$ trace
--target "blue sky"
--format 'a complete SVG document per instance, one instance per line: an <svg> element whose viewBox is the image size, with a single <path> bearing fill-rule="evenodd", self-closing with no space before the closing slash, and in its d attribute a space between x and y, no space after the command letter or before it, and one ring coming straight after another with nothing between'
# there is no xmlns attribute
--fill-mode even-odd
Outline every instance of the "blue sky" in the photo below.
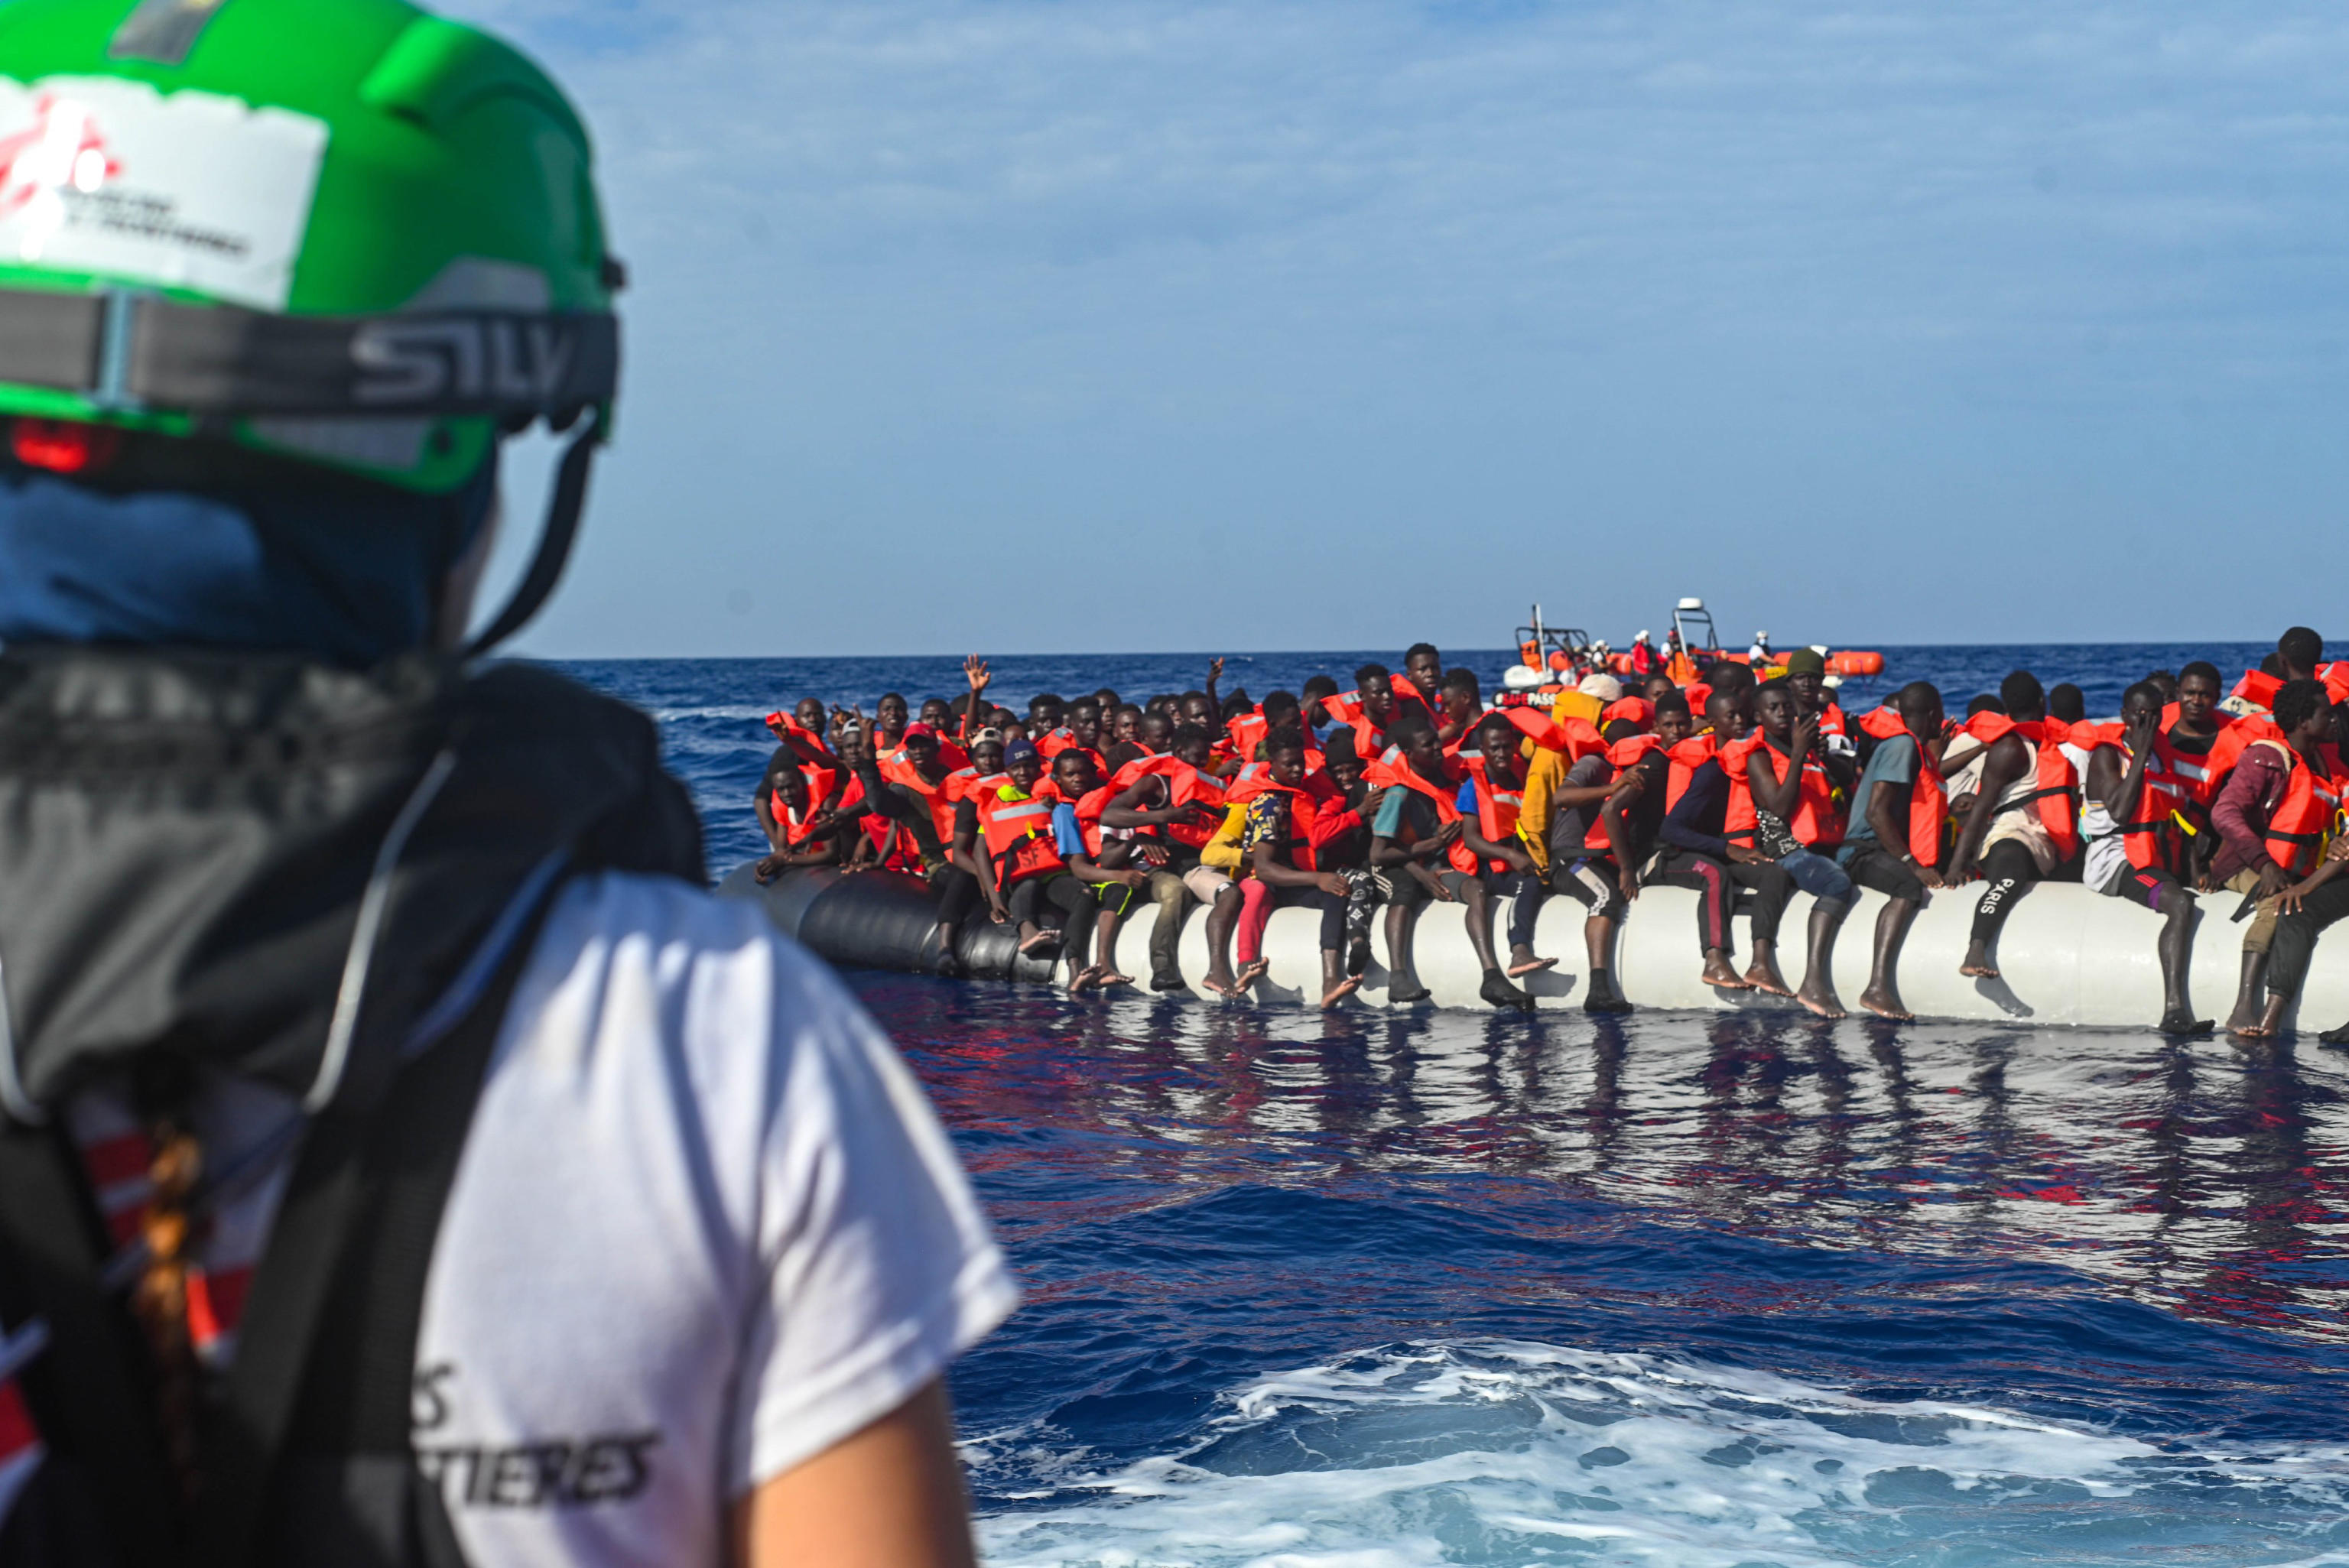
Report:
<svg viewBox="0 0 2349 1568"><path fill-rule="evenodd" d="M622 427L565 592L523 646L546 655L754 655L1500 645L1530 603L1619 641L1688 592L1787 643L2267 638L2290 621L2326 624L2349 466L2349 14L2313 5L1477 4L708 0L688 8L580 0L467 0L457 11L502 29L558 72L595 129L616 245L633 269Z"/></svg>

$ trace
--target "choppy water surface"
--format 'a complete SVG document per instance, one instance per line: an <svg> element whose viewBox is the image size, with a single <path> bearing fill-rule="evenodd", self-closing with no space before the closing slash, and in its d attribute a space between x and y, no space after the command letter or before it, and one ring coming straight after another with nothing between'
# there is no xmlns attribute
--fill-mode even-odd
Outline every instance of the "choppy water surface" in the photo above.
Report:
<svg viewBox="0 0 2349 1568"><path fill-rule="evenodd" d="M959 1368L956 1388L988 1560L1010 1563L2349 1564L2349 1264L2341 1243L2349 1060L2312 1047L2250 1051L2136 1035L1649 1013L1626 1020L1234 1008L866 974L851 979L928 1083L1029 1289L1029 1306ZM666 712L671 755L710 811L714 865L745 853L740 809L766 752L756 717L785 696L944 691L891 661L865 666L598 665L578 673ZM2013 650L1930 651L1951 690L1995 683ZM2120 650L2093 672L2117 686L2184 650ZM2033 665L2077 680L2098 649ZM1110 675L1138 689L1174 673Z"/></svg>

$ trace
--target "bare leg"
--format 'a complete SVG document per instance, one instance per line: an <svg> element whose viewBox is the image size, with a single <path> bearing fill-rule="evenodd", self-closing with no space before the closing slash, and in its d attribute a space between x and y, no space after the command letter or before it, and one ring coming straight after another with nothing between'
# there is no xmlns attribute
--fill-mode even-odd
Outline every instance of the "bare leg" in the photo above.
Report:
<svg viewBox="0 0 2349 1568"><path fill-rule="evenodd" d="M1594 914L1586 918L1585 934L1588 975L1584 1007L1586 1012L1609 1014L1632 1012L1632 1006L1621 994L1611 973L1611 952L1616 922L1609 916Z"/></svg>
<svg viewBox="0 0 2349 1568"><path fill-rule="evenodd" d="M1897 972L1899 952L1908 931L1920 905L1912 900L1892 898L1884 906L1876 926L1870 983L1860 997L1861 1006L1878 1016L1900 1021L1913 1021L1913 1015L1906 1010L1898 993Z"/></svg>
<svg viewBox="0 0 2349 1568"><path fill-rule="evenodd" d="M1413 968L1414 906L1391 902L1384 919L1389 954L1390 984L1389 999L1392 1002L1414 1002L1425 999L1429 993L1418 981Z"/></svg>
<svg viewBox="0 0 2349 1568"><path fill-rule="evenodd" d="M1727 949L1712 947L1704 950L1704 962L1702 977L1703 984L1724 989L1751 989L1753 982L1737 975Z"/></svg>
<svg viewBox="0 0 2349 1568"><path fill-rule="evenodd" d="M2164 981L2164 1013L2157 1027L2165 1034L2199 1037L2213 1032L2212 1021L2193 1018L2187 994L2192 926L2197 904L2182 886L2165 886L2160 909L2167 922L2158 944Z"/></svg>
<svg viewBox="0 0 2349 1568"><path fill-rule="evenodd" d="M1354 992L1361 985L1361 977L1345 975L1342 971L1342 953L1340 949L1326 948L1321 951L1321 961L1323 983L1322 1008L1329 1008Z"/></svg>
<svg viewBox="0 0 2349 1568"><path fill-rule="evenodd" d="M1205 932L1210 953L1209 965L1203 983L1208 990L1228 995L1233 991L1235 979L1231 965L1231 939L1244 903L1242 890L1236 882L1221 889L1207 915Z"/></svg>
<svg viewBox="0 0 2349 1568"><path fill-rule="evenodd" d="M1790 997L1795 994L1778 969L1775 939L1756 939L1754 943L1754 957L1744 976L1746 981L1760 991L1767 994Z"/></svg>
<svg viewBox="0 0 2349 1568"><path fill-rule="evenodd" d="M1089 972L1093 985L1102 987L1133 985L1133 977L1116 971L1113 959L1115 939L1123 918L1119 913L1104 908L1097 917L1094 952L1097 960Z"/></svg>
<svg viewBox="0 0 2349 1568"><path fill-rule="evenodd" d="M1491 931L1490 899L1480 879L1465 879L1463 893L1466 930L1481 969L1489 972L1498 969Z"/></svg>
<svg viewBox="0 0 2349 1568"><path fill-rule="evenodd" d="M1851 906L1847 902L1815 900L1808 928L1809 944L1806 978L1795 997L1806 1008L1819 1016L1833 1019L1847 1016L1832 983L1833 956L1837 933Z"/></svg>
<svg viewBox="0 0 2349 1568"><path fill-rule="evenodd" d="M2264 1026L2257 1000L2265 976L2268 954L2246 950L2241 954L2240 982L2237 999L2226 1026L2231 1033L2247 1037L2270 1037L2273 1031ZM2271 998L2271 1009L2280 1014L2281 1009L2273 1007Z"/></svg>

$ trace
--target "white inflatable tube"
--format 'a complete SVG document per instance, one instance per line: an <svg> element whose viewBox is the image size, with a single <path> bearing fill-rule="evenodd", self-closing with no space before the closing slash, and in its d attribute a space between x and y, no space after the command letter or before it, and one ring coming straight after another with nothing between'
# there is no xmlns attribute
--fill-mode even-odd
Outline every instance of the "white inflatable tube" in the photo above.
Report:
<svg viewBox="0 0 2349 1568"><path fill-rule="evenodd" d="M2161 979L2155 944L2163 921L2148 909L2067 882L2033 885L2018 896L1993 955L2002 974L1993 981L1960 976L1980 883L1934 894L1909 931L1896 976L1903 1001L1917 1016L1950 1020L2120 1027L2149 1027L2161 1014ZM1795 1008L1793 1001L1702 985L1693 890L1644 888L1617 936L1616 972L1624 994L1638 1006L1695 1009ZM1457 904L1427 904L1418 913L1413 957L1419 978L1438 1006L1481 1009L1481 975ZM2198 1016L2224 1021L2236 995L2244 924L2229 923L2240 895L2223 892L2202 899L2193 948L2189 997ZM1272 913L1262 950L1270 968L1258 999L1317 1004L1320 995L1319 913L1285 908ZM1547 898L1537 923L1536 951L1560 963L1524 982L1542 1007L1580 1006L1585 997L1584 910L1568 897ZM2349 922L2321 938L2298 1007L2310 1033L2349 1021ZM1836 944L1832 978L1842 1003L1857 1016L1858 995L1868 983L1874 925L1884 897L1863 891ZM1782 923L1778 959L1790 985L1804 980L1810 897L1797 892ZM1144 904L1121 927L1115 945L1118 968L1139 978L1149 975L1147 945L1155 911ZM1181 972L1196 995L1207 965L1203 911L1189 910L1177 953ZM1357 999L1371 1006L1387 1006L1389 981L1381 911L1373 936L1373 963ZM1748 922L1733 921L1740 971L1751 956ZM1504 957L1508 905L1499 902L1493 921Z"/></svg>

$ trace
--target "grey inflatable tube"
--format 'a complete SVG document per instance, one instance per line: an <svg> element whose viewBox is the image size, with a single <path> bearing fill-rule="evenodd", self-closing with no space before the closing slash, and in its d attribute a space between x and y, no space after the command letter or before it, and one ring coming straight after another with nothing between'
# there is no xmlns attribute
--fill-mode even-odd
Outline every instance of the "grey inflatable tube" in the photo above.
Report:
<svg viewBox="0 0 2349 1568"><path fill-rule="evenodd" d="M2162 920L2145 907L2071 883L2040 883L2019 894L1994 954L2002 974L1992 980L1960 976L1979 887L1935 892L1912 926L1897 974L1904 1002L1920 1018L2143 1028L2162 1012L2156 944ZM833 963L931 974L939 968L935 902L919 880L884 872L793 871L761 887L744 864L722 882L720 894L757 899L780 928ZM1699 1009L1794 1008L1788 1000L1702 983L1695 892L1682 888L1644 888L1616 938L1615 969L1627 997L1640 1006ZM1458 904L1428 904L1420 911L1414 945L1418 977L1437 1006L1486 1009L1477 994L1482 979ZM2240 896L2226 892L2203 901L2194 938L2189 996L2199 1016L2224 1019L2236 994L2243 926L2228 921ZM1319 1001L1319 913L1307 908L1274 911L1262 949L1272 968L1256 994L1259 1001ZM1568 898L1550 897L1537 916L1536 951L1560 962L1524 982L1542 1007L1578 1006L1583 999L1583 908ZM2349 922L2320 940L2297 1009L2310 1033L2349 1021ZM957 955L970 976L1045 982L1062 977L1056 964L1017 956L1014 934L978 916L965 923ZM1867 984L1871 934L1883 895L1865 892L1847 920L1834 958L1833 983L1848 1008ZM1112 959L1124 974L1146 977L1154 906L1139 908L1117 934ZM1179 970L1194 995L1212 999L1197 984L1207 960L1201 908L1188 907L1177 947ZM1791 983L1801 983L1809 896L1798 893L1783 920L1780 964ZM1358 1003L1385 1006L1390 979L1381 936ZM1733 922L1740 961L1751 954L1744 917ZM1506 910L1495 909L1495 930L1506 929Z"/></svg>

